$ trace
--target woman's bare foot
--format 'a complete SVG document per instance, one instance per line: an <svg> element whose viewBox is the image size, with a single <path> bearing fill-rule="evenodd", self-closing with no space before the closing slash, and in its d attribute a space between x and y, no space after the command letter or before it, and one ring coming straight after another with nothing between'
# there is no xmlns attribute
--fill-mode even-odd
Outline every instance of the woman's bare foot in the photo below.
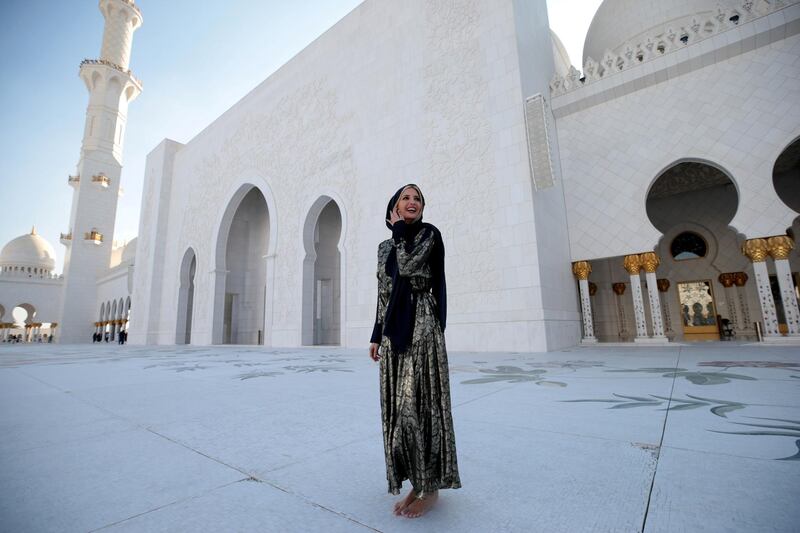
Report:
<svg viewBox="0 0 800 533"><path fill-rule="evenodd" d="M421 516L429 510L438 498L438 490L425 496L421 499L415 497L412 502L410 502L402 512L402 515L408 518L416 518Z"/></svg>
<svg viewBox="0 0 800 533"><path fill-rule="evenodd" d="M409 504L414 501L416 495L412 487L407 496L399 500L395 503L394 510L394 515L400 516Z"/></svg>

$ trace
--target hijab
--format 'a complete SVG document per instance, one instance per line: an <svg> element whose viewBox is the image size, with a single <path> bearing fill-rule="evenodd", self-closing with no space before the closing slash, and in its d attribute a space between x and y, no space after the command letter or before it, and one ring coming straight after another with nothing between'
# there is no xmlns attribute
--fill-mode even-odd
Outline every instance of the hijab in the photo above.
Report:
<svg viewBox="0 0 800 533"><path fill-rule="evenodd" d="M385 221L387 226L392 232L395 246L404 246L406 251L410 253L414 251L414 240L421 231L431 232L435 241L428 260L431 268L432 278L432 293L436 303L436 313L443 332L445 328L446 318L446 289L444 269L444 248L440 232L436 227L422 221L422 213L413 223L406 223L402 219L393 225L390 222L390 215L395 208L404 190L411 187L419 194L424 212L425 201L421 191L417 185L409 184L400 188L392 197L387 205ZM386 272L392 279L392 291L390 295L385 317L383 334L390 338L395 353L403 353L411 343L416 315L416 307L410 281L407 277L400 276L398 267L395 247L393 247L386 261Z"/></svg>

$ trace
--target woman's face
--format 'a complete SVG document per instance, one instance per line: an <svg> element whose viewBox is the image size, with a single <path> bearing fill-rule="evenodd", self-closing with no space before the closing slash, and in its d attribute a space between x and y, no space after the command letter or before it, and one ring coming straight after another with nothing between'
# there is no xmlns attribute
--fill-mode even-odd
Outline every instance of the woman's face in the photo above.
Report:
<svg viewBox="0 0 800 533"><path fill-rule="evenodd" d="M397 211L401 218L407 223L412 223L421 217L424 206L419 192L413 187L407 187L401 193L397 203Z"/></svg>

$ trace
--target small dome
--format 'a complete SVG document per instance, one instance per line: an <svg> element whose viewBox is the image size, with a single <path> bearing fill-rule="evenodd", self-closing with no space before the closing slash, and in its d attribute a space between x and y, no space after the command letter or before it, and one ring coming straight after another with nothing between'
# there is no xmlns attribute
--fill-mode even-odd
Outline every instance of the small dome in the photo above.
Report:
<svg viewBox="0 0 800 533"><path fill-rule="evenodd" d="M35 228L33 228L30 234L23 235L12 240L5 245L0 252L0 266L23 267L41 268L51 272L55 267L55 253L52 245L35 232Z"/></svg>
<svg viewBox="0 0 800 533"><path fill-rule="evenodd" d="M569 70L572 65L568 54L562 42L559 38L556 33L551 30L551 38L554 62L555 72L558 76L565 77L569 72Z"/></svg>
<svg viewBox="0 0 800 533"><path fill-rule="evenodd" d="M718 7L732 7L732 0L604 0L595 14L585 40L583 52L583 62L588 56L597 61L601 61L607 49L620 54L626 41L636 45L649 37L658 35L671 26L677 33L682 26L688 27L694 17L700 21L716 14Z"/></svg>
<svg viewBox="0 0 800 533"><path fill-rule="evenodd" d="M135 237L127 243L122 254L121 259L121 263L134 263L135 255L136 254L137 238Z"/></svg>

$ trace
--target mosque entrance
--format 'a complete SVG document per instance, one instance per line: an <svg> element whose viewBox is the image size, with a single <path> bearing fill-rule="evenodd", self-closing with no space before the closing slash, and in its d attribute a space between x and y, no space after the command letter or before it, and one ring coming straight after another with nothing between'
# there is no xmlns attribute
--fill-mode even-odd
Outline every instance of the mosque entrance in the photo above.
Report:
<svg viewBox="0 0 800 533"><path fill-rule="evenodd" d="M341 256L342 216L337 203L329 197L323 196L315 202L308 214L304 228L304 246L306 254L303 264L303 315L302 344L307 345L338 345L341 341Z"/></svg>
<svg viewBox="0 0 800 533"><path fill-rule="evenodd" d="M226 344L263 344L265 321L266 265L269 234L269 215L266 201L263 195L257 188L253 187L243 196L230 223L225 246L225 262L224 297L221 310L222 328L221 343Z"/></svg>
<svg viewBox="0 0 800 533"><path fill-rule="evenodd" d="M719 331L717 321L717 314L713 296L713 292L711 280L681 282L677 284L677 292L679 300L684 336L685 341L719 340Z"/></svg>
<svg viewBox="0 0 800 533"><path fill-rule="evenodd" d="M673 307L672 317L679 318L680 329L674 328L674 338L685 341L700 341L719 340L721 330L738 328L741 336L746 336L753 327L750 323L731 323L738 318L742 300L735 291L727 290L719 278L720 273L743 272L747 266L747 258L742 255L739 244L742 239L729 224L738 209L738 193L734 184L724 171L708 163L696 161L684 161L669 167L653 182L647 197L646 208L649 219L663 235L655 251L662 261L657 273L668 288L662 294L663 306Z"/></svg>

